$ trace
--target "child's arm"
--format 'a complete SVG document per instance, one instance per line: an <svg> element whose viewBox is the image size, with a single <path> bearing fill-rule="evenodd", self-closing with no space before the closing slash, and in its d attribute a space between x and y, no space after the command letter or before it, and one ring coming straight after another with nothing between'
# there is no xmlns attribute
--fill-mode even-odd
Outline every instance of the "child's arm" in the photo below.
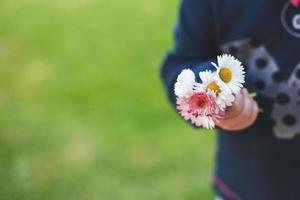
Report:
<svg viewBox="0 0 300 200"><path fill-rule="evenodd" d="M217 30L215 30L214 22L211 8L209 4L210 0L183 0L181 6L179 18L175 31L175 45L173 50L166 58L162 68L161 73L168 95L173 105L175 105L176 99L174 92L174 84L179 73L186 68L190 68L196 75L201 71L208 69L214 70L210 63L219 54L217 46ZM258 111L256 102L245 92L239 95L234 105L227 110L225 120L217 126L227 130L239 130L248 127L255 121Z"/></svg>
<svg viewBox="0 0 300 200"><path fill-rule="evenodd" d="M213 17L208 2L211 0L183 0L181 4L178 22L175 31L174 38L175 42L173 50L168 54L162 67L161 74L163 80L169 97L172 103L175 104L174 84L179 73L185 68L189 68L197 74L201 71L207 69L214 69L210 63L218 55L214 34L213 25Z"/></svg>

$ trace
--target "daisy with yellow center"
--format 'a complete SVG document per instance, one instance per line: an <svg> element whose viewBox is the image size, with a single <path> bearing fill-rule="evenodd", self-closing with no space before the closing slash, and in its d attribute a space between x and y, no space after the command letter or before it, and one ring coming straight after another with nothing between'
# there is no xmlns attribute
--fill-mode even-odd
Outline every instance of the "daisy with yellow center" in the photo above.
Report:
<svg viewBox="0 0 300 200"><path fill-rule="evenodd" d="M218 84L214 81L212 82L210 82L206 87L206 91L210 90L214 92L216 95L217 96L220 94L221 90Z"/></svg>
<svg viewBox="0 0 300 200"><path fill-rule="evenodd" d="M230 90L228 90L228 88L221 84L220 83L217 79L217 75L216 72L207 71L203 71L199 73L199 75L202 81L202 84L199 84L198 88L201 88L198 90L203 90L210 94L212 94L216 97L216 101L218 105L221 109L225 109L226 106L231 106L233 101L234 101L234 97Z"/></svg>
<svg viewBox="0 0 300 200"><path fill-rule="evenodd" d="M229 88L230 91L235 94L238 94L243 86L243 84L245 81L245 75L244 68L241 63L241 62L236 59L233 56L225 54L221 56L218 56L217 61L218 59L218 66L214 63L211 64L216 67L217 71L216 72L219 78L219 82L226 87Z"/></svg>

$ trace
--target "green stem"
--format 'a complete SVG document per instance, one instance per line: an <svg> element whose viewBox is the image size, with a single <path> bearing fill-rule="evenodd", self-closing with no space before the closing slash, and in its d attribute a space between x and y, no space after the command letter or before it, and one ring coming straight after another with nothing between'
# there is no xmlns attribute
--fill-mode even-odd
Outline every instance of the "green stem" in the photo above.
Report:
<svg viewBox="0 0 300 200"><path fill-rule="evenodd" d="M253 92L255 93L251 93L250 96L250 97L255 98L257 95L257 93Z"/></svg>

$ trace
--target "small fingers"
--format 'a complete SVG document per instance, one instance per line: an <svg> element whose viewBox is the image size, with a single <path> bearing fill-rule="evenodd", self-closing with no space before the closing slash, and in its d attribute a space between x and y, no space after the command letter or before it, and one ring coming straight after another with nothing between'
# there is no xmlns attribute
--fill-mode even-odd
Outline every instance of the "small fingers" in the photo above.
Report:
<svg viewBox="0 0 300 200"><path fill-rule="evenodd" d="M244 103L247 104L247 108L245 105L245 108L238 117L239 120L234 124L232 126L232 130L241 130L246 128L252 125L255 121L257 117L258 113L258 108L257 103L253 100L248 100Z"/></svg>
<svg viewBox="0 0 300 200"><path fill-rule="evenodd" d="M232 106L231 106L226 109L226 114L225 119L228 119L236 117L242 110L244 106L244 98L245 98L243 93L242 91L237 95L236 94L236 98L235 101L234 101Z"/></svg>
<svg viewBox="0 0 300 200"><path fill-rule="evenodd" d="M244 98L243 101L243 107L241 111L236 115L232 118L227 118L223 121L226 123L226 127L224 128L230 128L232 130L236 130L240 128L241 127L248 116L249 114L249 107L251 107L251 102L249 98Z"/></svg>
<svg viewBox="0 0 300 200"><path fill-rule="evenodd" d="M248 126L252 125L256 120L258 115L258 110L259 110L257 102L253 100L253 105L254 103L253 108L252 115L250 117L249 122L248 120L249 125Z"/></svg>
<svg viewBox="0 0 300 200"><path fill-rule="evenodd" d="M249 97L246 97L248 98L244 98L243 108L241 112L233 118L227 119L226 119L219 124L222 128L229 130L240 130L248 127L254 123L257 117L258 113L258 106L256 102L256 101L251 98L250 99L249 95L247 91L244 91L243 94Z"/></svg>

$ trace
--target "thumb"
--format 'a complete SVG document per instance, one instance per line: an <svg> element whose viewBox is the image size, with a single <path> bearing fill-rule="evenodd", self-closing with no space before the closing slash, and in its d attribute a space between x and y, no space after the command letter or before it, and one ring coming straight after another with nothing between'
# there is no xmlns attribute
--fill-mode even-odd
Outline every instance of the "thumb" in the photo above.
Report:
<svg viewBox="0 0 300 200"><path fill-rule="evenodd" d="M233 103L233 105L226 108L225 115L225 119L228 119L233 118L239 114L242 110L244 106L244 104L245 94L248 92L243 90L245 89L242 89L240 93L236 95L235 100Z"/></svg>

